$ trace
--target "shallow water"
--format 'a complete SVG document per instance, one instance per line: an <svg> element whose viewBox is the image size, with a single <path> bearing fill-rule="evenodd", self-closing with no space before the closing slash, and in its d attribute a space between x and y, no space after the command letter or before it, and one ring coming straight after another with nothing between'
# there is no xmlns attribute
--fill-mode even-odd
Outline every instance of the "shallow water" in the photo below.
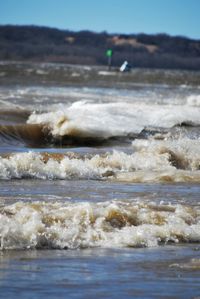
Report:
<svg viewBox="0 0 200 299"><path fill-rule="evenodd" d="M0 287L2 296L6 298L15 298L17 293L22 298L43 298L47 296L51 298L83 298L96 296L100 298L196 298L200 296L200 246L200 212L199 189L200 175L199 128L200 96L199 73L138 70L128 74L120 74L116 71L109 73L104 69L46 64L23 64L6 62L1 64L0 109L0 257L1 261L0 274Z"/></svg>
<svg viewBox="0 0 200 299"><path fill-rule="evenodd" d="M18 251L2 253L0 273L1 280L0 285L2 294L6 294L6 298L14 298L17 294L22 298L43 298L48 296L48 298L86 298L90 298L94 297L101 298L120 298L124 297L129 298L197 298L199 294L199 269L192 269L191 262L191 258L199 258L199 248L189 245L187 246L170 246L162 247L162 250L157 248L149 249L98 249L87 249L79 251L62 251L58 250L52 251ZM184 268L185 263L189 266Z"/></svg>

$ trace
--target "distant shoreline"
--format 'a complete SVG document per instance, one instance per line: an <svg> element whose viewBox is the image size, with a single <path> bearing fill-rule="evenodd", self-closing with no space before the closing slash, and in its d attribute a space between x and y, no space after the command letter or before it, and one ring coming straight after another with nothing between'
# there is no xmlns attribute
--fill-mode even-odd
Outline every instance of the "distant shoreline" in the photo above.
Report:
<svg viewBox="0 0 200 299"><path fill-rule="evenodd" d="M108 60L106 53L107 49L112 49L113 53L111 63L112 67L118 69L126 59L133 68L168 69L191 70L200 70L200 40L195 40L184 37L177 36L173 37L166 34L149 35L145 34L109 34L105 32L98 33L87 31L74 32L67 30L61 30L52 28L35 26L26 26L0 25L0 60L57 63L62 63L74 65L107 66Z"/></svg>

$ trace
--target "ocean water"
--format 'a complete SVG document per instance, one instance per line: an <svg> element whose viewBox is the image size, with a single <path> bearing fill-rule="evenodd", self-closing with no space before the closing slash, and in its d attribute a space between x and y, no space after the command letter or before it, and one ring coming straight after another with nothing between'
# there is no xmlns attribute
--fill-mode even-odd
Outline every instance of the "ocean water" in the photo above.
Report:
<svg viewBox="0 0 200 299"><path fill-rule="evenodd" d="M0 287L2 298L34 298L91 298L95 296L101 298L200 298L200 99L200 72L134 70L130 73L122 74L115 70L109 72L102 68L60 65L55 64L17 63L1 62L0 67Z"/></svg>

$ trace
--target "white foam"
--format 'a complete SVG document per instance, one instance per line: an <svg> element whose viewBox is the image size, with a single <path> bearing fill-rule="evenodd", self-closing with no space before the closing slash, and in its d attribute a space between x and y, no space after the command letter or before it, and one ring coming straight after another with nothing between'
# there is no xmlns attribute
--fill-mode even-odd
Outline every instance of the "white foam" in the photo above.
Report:
<svg viewBox="0 0 200 299"><path fill-rule="evenodd" d="M48 154L49 159L45 162L43 158L42 154L33 152L25 153L20 153L14 154L8 157L0 157L0 179L25 178L56 179L105 179L107 178L116 180L142 182L177 181L181 182L188 181L200 182L200 140L181 139L177 141L168 140L160 142L153 140L136 140L133 144L133 154L128 154L121 151L116 151L101 155L80 156L74 155L62 155L57 161L55 155Z"/></svg>
<svg viewBox="0 0 200 299"><path fill-rule="evenodd" d="M49 72L39 69L37 71L36 69L36 74L41 75L48 75Z"/></svg>
<svg viewBox="0 0 200 299"><path fill-rule="evenodd" d="M52 179L67 179L75 177L78 178L101 178L101 169L96 168L92 166L89 160L84 161L77 159L70 159L67 157L63 159L60 163L52 159L51 159L46 163L43 162L39 153L28 152L30 153L22 153L16 154L7 159L8 158L0 158L0 179L23 178L29 178Z"/></svg>
<svg viewBox="0 0 200 299"><path fill-rule="evenodd" d="M200 125L200 108L184 105L153 105L128 103L124 102L110 103L90 103L83 101L79 101L68 107L63 106L62 109L52 112L40 114L32 114L27 123L42 124L51 128L53 135L58 136L72 135L90 137L99 137L106 138L114 136L124 136L128 134L141 132L142 129L147 126L169 128L173 126L184 122L188 122Z"/></svg>
<svg viewBox="0 0 200 299"><path fill-rule="evenodd" d="M105 71L100 71L99 70L98 75L107 76L111 76L119 74L117 72Z"/></svg>
<svg viewBox="0 0 200 299"><path fill-rule="evenodd" d="M200 105L200 95L190 95L187 99L187 104L191 106L195 106L199 107Z"/></svg>
<svg viewBox="0 0 200 299"><path fill-rule="evenodd" d="M200 212L199 207L188 207L180 205L169 206L155 205L149 205L142 203L112 201L101 203L46 203L42 202L30 203L25 203L19 202L9 206L5 206L0 212L0 249L7 249L51 248L68 248L73 249L77 248L100 247L147 247L158 246L160 242L164 243L173 242L200 242Z"/></svg>
<svg viewBox="0 0 200 299"><path fill-rule="evenodd" d="M192 140L188 138L180 138L173 140L174 139L164 140L136 140L131 143L135 152L140 153L144 155L153 155L154 157L159 156L166 157L167 161L173 164L173 159L175 164L180 164L180 168L183 168L191 170L200 170L200 140L196 139ZM166 166L164 163L163 165L166 170Z"/></svg>
<svg viewBox="0 0 200 299"><path fill-rule="evenodd" d="M182 182L191 183L200 183L200 171L177 170L176 170L177 169L169 169L165 170L140 170L132 172L117 172L114 179L122 182L135 183L184 183Z"/></svg>

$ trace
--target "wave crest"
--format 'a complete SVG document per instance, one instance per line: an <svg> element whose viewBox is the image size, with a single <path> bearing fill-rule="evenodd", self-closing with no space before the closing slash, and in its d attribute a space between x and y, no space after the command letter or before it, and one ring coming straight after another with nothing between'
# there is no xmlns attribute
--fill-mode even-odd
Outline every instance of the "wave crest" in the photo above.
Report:
<svg viewBox="0 0 200 299"><path fill-rule="evenodd" d="M154 104L150 105L144 104L138 104L122 102L101 104L88 103L84 101L73 103L70 107L63 106L63 109L52 112L40 114L33 114L28 118L28 123L33 124L38 124L46 126L50 129L53 136L68 136L102 138L106 139L111 137L120 136L126 136L130 134L138 134L146 127L168 128L185 123L190 123L194 125L200 125L199 115L200 111L199 108L185 105L158 105Z"/></svg>
<svg viewBox="0 0 200 299"><path fill-rule="evenodd" d="M67 153L63 154L57 153L37 153L33 152L4 155L0 157L0 179L25 178L54 179L109 179L127 181L139 182L178 181L189 181L200 182L200 140L181 139L178 141L169 140L167 141L143 140L135 140L133 143L133 153L131 154L116 150L111 153L99 154L82 155L74 153Z"/></svg>

